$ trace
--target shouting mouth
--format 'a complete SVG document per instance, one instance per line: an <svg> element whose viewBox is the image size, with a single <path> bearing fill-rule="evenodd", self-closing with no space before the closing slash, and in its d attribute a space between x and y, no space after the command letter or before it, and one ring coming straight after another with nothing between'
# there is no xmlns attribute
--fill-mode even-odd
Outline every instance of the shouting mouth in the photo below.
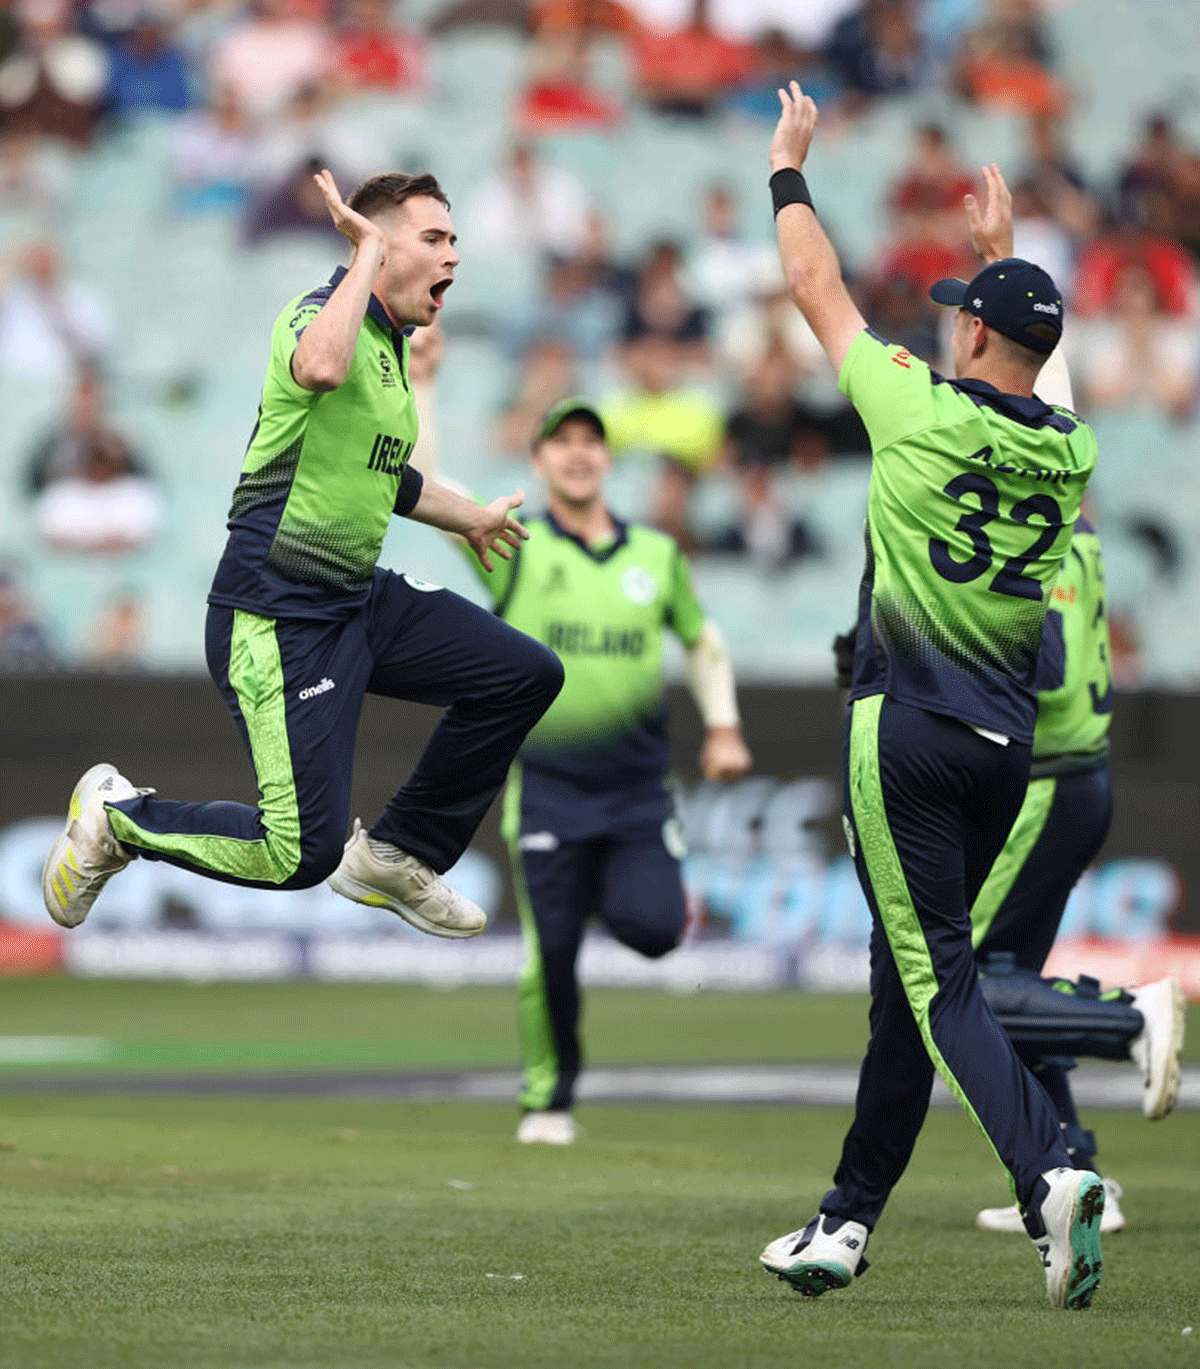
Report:
<svg viewBox="0 0 1200 1369"><path fill-rule="evenodd" d="M430 289L430 295L436 309L442 308L444 301L444 297L445 293L453 282L451 278L445 278L435 283Z"/></svg>

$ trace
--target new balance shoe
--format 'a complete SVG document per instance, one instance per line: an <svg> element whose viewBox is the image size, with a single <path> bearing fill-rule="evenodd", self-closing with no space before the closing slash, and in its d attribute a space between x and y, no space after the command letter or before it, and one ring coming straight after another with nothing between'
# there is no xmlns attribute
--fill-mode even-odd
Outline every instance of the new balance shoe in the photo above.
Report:
<svg viewBox="0 0 1200 1369"><path fill-rule="evenodd" d="M114 838L104 805L155 792L136 788L108 762L92 766L78 781L69 800L68 817L62 833L52 846L43 867L41 880L44 903L51 917L60 925L71 929L83 922L107 881L127 865L132 857Z"/></svg>
<svg viewBox="0 0 1200 1369"><path fill-rule="evenodd" d="M465 938L477 935L486 925L486 916L482 909L459 894L426 864L391 844L370 837L359 820L355 819L353 831L345 846L342 860L327 882L336 892L349 899L369 906L387 908L421 931L444 938Z"/></svg>
<svg viewBox="0 0 1200 1369"><path fill-rule="evenodd" d="M570 1145L577 1140L578 1130L572 1114L564 1110L542 1110L525 1113L516 1132L517 1141L524 1144Z"/></svg>
<svg viewBox="0 0 1200 1369"><path fill-rule="evenodd" d="M1181 1085L1181 1058L1185 1026L1185 999L1180 985L1170 977L1132 990L1132 1006L1142 1014L1144 1023L1142 1031L1130 1044L1130 1056L1142 1071L1144 1087L1142 1109L1145 1117L1154 1120L1166 1116L1176 1105Z"/></svg>
<svg viewBox="0 0 1200 1369"><path fill-rule="evenodd" d="M808 1297L818 1297L828 1291L844 1288L869 1267L864 1256L869 1234L863 1224L819 1213L801 1230L787 1234L768 1244L759 1258L765 1269Z"/></svg>
<svg viewBox="0 0 1200 1369"><path fill-rule="evenodd" d="M976 1215L976 1226L982 1230L1009 1234L1026 1233L1020 1210L1015 1204L1007 1207L985 1208ZM1123 1195L1123 1187L1113 1179L1105 1177L1103 1181L1105 1193L1105 1203L1100 1225L1101 1235L1113 1234L1124 1229L1126 1222L1118 1201Z"/></svg>
<svg viewBox="0 0 1200 1369"><path fill-rule="evenodd" d="M1105 1201L1105 1185L1098 1174L1062 1166L1042 1174L1036 1182L1032 1198L1023 1210L1024 1225L1044 1265L1048 1299L1053 1307L1080 1310L1089 1307L1103 1275L1100 1233Z"/></svg>

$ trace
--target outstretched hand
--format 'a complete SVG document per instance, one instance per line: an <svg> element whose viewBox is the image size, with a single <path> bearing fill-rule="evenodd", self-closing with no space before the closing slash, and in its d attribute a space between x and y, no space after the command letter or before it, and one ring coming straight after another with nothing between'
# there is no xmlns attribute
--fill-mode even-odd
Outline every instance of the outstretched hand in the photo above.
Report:
<svg viewBox="0 0 1200 1369"><path fill-rule="evenodd" d="M364 243L372 242L377 243L382 253L384 240L377 226L370 220L350 208L344 202L329 169L323 169L313 177L325 201L335 227L357 251Z"/></svg>
<svg viewBox="0 0 1200 1369"><path fill-rule="evenodd" d="M984 187L983 205L973 194L964 195L964 208L966 212L972 245L979 256L987 263L1011 257L1013 253L1013 218L1012 195L996 163L981 168Z"/></svg>
<svg viewBox="0 0 1200 1369"><path fill-rule="evenodd" d="M809 149L818 118L817 106L812 99L804 94L798 82L792 79L787 90L778 89L781 112L770 146L770 163L772 172L787 168L801 170Z"/></svg>
<svg viewBox="0 0 1200 1369"><path fill-rule="evenodd" d="M502 496L479 508L477 521L471 528L463 530L462 535L472 548L485 570L492 572L494 567L490 552L504 559L511 559L512 549L518 549L522 541L529 539L529 531L519 522L510 516L513 510L521 506L524 499L523 491L519 490L512 495Z"/></svg>

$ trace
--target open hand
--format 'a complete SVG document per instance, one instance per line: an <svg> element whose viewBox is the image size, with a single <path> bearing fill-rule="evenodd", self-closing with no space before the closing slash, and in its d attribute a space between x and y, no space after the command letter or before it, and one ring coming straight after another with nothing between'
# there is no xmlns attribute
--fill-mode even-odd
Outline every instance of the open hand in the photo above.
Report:
<svg viewBox="0 0 1200 1369"><path fill-rule="evenodd" d="M972 245L985 264L1011 257L1013 253L1013 219L1012 196L996 163L981 168L984 187L983 205L973 194L964 195L964 203Z"/></svg>
<svg viewBox="0 0 1200 1369"><path fill-rule="evenodd" d="M744 740L739 726L719 726L708 729L699 757L701 770L706 779L729 781L740 778L748 772L752 765L752 757Z"/></svg>
<svg viewBox="0 0 1200 1369"><path fill-rule="evenodd" d="M788 90L778 89L781 112L770 146L770 163L772 172L786 168L801 170L807 154L818 119L818 111L815 102L803 93L798 82L792 79Z"/></svg>
<svg viewBox="0 0 1200 1369"><path fill-rule="evenodd" d="M373 222L350 208L344 202L329 169L323 169L313 177L327 205L334 225L356 250L366 243L377 244L382 254L384 243L383 236Z"/></svg>
<svg viewBox="0 0 1200 1369"><path fill-rule="evenodd" d="M523 491L519 490L512 495L499 497L487 505L479 508L477 520L471 528L463 530L462 534L474 551L484 569L490 572L494 569L491 552L506 560L511 558L512 550L520 547L522 541L529 538L529 531L511 515L512 510L522 505L524 498Z"/></svg>

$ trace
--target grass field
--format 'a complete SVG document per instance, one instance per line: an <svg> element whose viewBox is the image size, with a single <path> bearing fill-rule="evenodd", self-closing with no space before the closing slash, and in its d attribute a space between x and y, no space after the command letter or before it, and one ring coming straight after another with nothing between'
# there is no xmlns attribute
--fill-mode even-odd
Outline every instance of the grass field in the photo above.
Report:
<svg viewBox="0 0 1200 1369"><path fill-rule="evenodd" d="M803 1301L756 1266L762 1244L808 1217L827 1182L849 1114L842 1109L593 1106L582 1110L585 1140L567 1151L514 1145L515 1112L506 1106L328 1099L6 1094L0 1088L0 1366L27 1369L275 1366L442 1366L453 1369L529 1366L767 1366L809 1362L832 1366L1200 1366L1200 1114L1179 1114L1153 1126L1132 1113L1094 1114L1106 1169L1124 1183L1129 1230L1106 1242L1106 1284L1088 1314L1055 1313L1045 1305L1041 1270L1027 1241L975 1232L974 1210L1005 1198L1002 1176L983 1141L958 1111L934 1112L869 1251L874 1266L851 1290ZM42 981L0 984L0 1035L89 1035L117 1043L125 1066L344 1065L512 1064L510 994L316 986L143 986ZM590 998L592 1059L611 1063L850 1058L862 1043L861 1001L792 995L671 997L599 992Z"/></svg>

